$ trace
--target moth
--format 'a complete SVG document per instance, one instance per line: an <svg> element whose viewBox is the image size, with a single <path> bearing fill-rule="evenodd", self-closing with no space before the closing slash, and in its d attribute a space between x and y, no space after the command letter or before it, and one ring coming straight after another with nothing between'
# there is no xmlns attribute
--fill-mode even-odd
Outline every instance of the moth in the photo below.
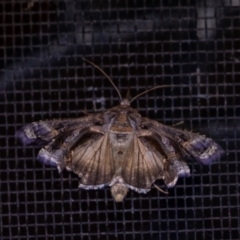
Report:
<svg viewBox="0 0 240 240"><path fill-rule="evenodd" d="M190 176L190 170L185 160L190 158L206 165L218 160L224 152L220 146L211 139L201 135L187 131L180 130L142 116L134 109L129 105L133 100L151 90L166 86L158 86L139 94L131 100L122 98L120 93L112 81L103 70L88 60L84 59L103 73L110 81L118 93L121 100L120 105L109 109L101 113L90 114L84 117L73 119L59 119L34 122L24 126L17 132L17 136L24 145L35 144L43 146L38 154L37 159L46 164L56 167L60 173L65 169L73 172L79 176L79 188L84 189L100 189L106 186L110 186L112 196L116 202L121 202L125 197L129 189L133 190L139 193L147 193L154 184L159 189L155 182L158 178L163 180L167 188L174 187L179 177Z"/></svg>

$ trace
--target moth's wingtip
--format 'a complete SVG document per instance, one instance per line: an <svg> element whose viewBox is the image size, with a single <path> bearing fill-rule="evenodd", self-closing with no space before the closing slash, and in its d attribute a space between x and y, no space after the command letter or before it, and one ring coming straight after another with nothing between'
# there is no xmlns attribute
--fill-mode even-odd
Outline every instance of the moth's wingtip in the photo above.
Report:
<svg viewBox="0 0 240 240"><path fill-rule="evenodd" d="M34 141L30 141L32 140L28 138L26 134L25 129L23 126L21 129L20 127L20 129L16 131L15 136L16 139L19 143L20 141L22 145L27 146L25 145L29 145Z"/></svg>
<svg viewBox="0 0 240 240"><path fill-rule="evenodd" d="M63 168L61 166L57 165L57 169L60 176L62 174Z"/></svg>
<svg viewBox="0 0 240 240"><path fill-rule="evenodd" d="M57 167L56 161L53 160L55 160L53 156L52 156L50 152L49 152L44 148L42 148L39 152L37 158L37 160L47 165L48 165L52 166Z"/></svg>
<svg viewBox="0 0 240 240"><path fill-rule="evenodd" d="M215 143L214 144L212 147L212 151L211 148L207 153L205 152L200 156L199 161L204 165L210 165L219 161L220 161L225 154L225 152L219 144Z"/></svg>

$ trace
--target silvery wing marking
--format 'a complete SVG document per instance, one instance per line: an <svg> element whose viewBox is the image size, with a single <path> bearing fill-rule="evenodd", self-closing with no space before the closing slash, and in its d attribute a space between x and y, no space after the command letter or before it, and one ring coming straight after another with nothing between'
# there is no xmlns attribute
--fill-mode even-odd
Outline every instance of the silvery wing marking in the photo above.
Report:
<svg viewBox="0 0 240 240"><path fill-rule="evenodd" d="M190 158L198 161L204 164L209 164L218 159L223 153L222 148L211 139L204 136L166 126L160 123L141 116L137 111L130 107L129 101L125 99L120 105L98 114L92 114L86 117L75 119L58 120L34 122L21 128L17 133L18 138L25 144L36 144L44 146L39 152L38 159L43 162L50 165L56 166L60 173L64 168L77 174L80 178L79 187L85 189L98 189L106 186L110 186L113 198L118 202L124 200L129 188L140 193L146 193L150 190L153 183L158 179L162 179L165 183L167 187L172 187L176 184L178 177L190 175L190 170L184 160Z"/></svg>

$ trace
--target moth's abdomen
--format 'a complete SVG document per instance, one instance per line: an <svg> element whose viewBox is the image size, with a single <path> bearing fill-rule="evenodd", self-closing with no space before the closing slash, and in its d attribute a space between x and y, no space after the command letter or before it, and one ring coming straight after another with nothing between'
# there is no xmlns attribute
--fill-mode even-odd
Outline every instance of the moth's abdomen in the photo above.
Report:
<svg viewBox="0 0 240 240"><path fill-rule="evenodd" d="M109 134L110 140L110 144L113 157L114 164L115 168L115 172L118 173L121 171L122 164L124 160L128 155L129 154L133 154L131 150L132 145L133 141L133 134L125 134L115 133L111 133Z"/></svg>

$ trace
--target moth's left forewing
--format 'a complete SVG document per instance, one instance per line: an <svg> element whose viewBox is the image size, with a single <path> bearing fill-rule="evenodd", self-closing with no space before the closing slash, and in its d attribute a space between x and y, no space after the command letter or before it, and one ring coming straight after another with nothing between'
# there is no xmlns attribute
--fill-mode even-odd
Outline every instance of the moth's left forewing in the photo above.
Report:
<svg viewBox="0 0 240 240"><path fill-rule="evenodd" d="M185 151L187 155L188 155L192 158L205 165L208 165L213 163L219 160L223 156L224 152L220 145L215 142L210 138L208 138L202 135L187 132L187 135L189 135L189 139L188 141L184 141L180 138L179 137L179 141L182 147Z"/></svg>
<svg viewBox="0 0 240 240"><path fill-rule="evenodd" d="M148 120L150 121L145 121L145 125L149 127L152 131L160 135L164 136L172 142L178 150L183 156L183 157L187 157L200 162L206 165L210 164L220 159L224 152L220 145L219 145L210 138L208 138L203 135L201 135L187 131L180 130L172 127L167 126L152 120Z"/></svg>

